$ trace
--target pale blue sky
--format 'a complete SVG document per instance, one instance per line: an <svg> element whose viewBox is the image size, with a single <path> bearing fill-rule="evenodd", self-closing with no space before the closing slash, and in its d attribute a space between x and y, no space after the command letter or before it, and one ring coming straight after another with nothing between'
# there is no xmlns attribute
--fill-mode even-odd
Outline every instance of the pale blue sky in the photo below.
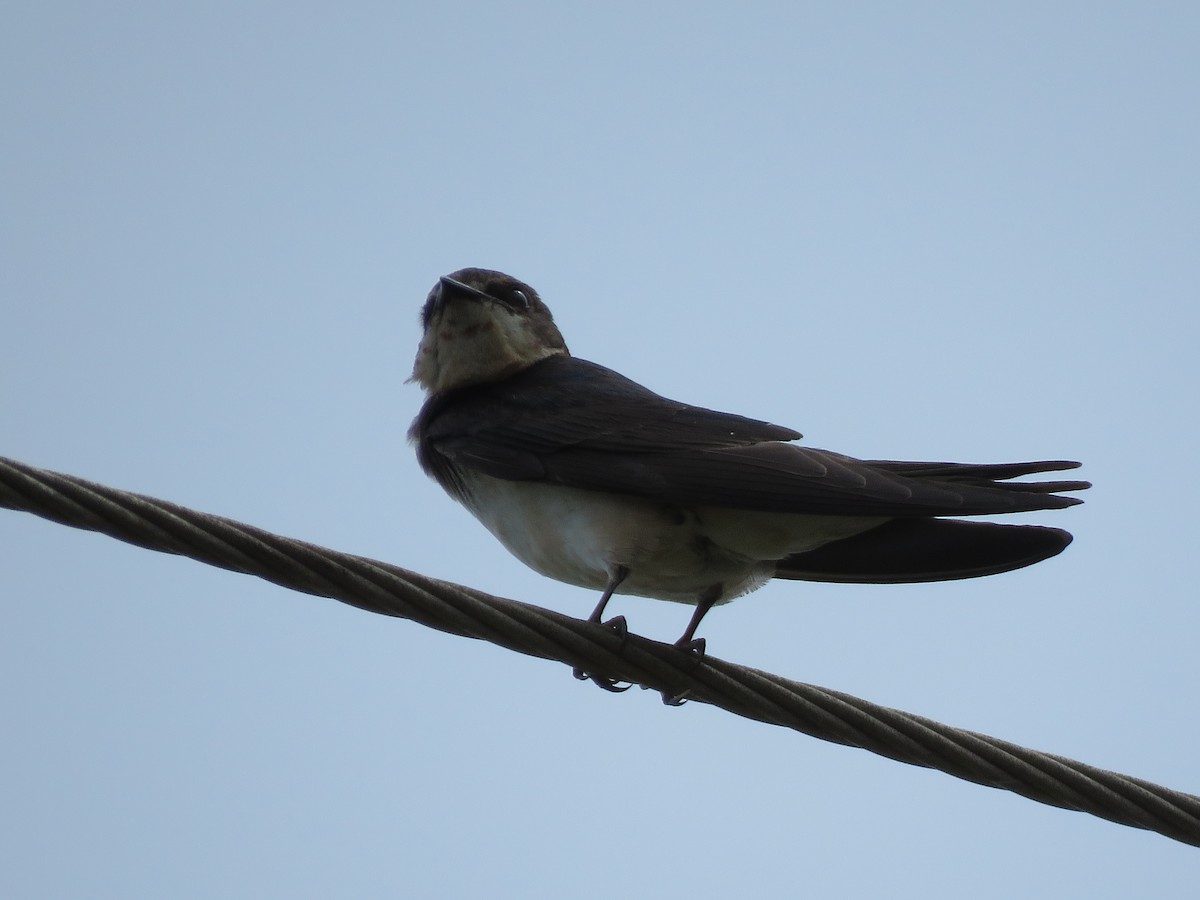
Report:
<svg viewBox="0 0 1200 900"><path fill-rule="evenodd" d="M1200 213L1200 14L1191 3L554 4L211 3L195 8L138 2L10 4L0 23L0 226L4 351L0 356L0 453L583 616L596 597L529 573L420 472L403 435L422 398L408 377L420 304L437 276L468 264L503 269L533 284L550 305L572 349L678 398L792 425L812 444L862 456L983 461L1077 457L1096 486L1080 509L1024 518L1070 528L1078 540L1063 556L1025 571L973 582L894 587L776 584L713 613L702 628L713 654L1199 793L1195 549ZM649 692L607 696L557 666L0 510L0 895L13 897L650 896L1192 897L1198 852L1167 840L693 705L668 710ZM687 619L686 608L625 597L613 604L639 633L673 639Z"/></svg>

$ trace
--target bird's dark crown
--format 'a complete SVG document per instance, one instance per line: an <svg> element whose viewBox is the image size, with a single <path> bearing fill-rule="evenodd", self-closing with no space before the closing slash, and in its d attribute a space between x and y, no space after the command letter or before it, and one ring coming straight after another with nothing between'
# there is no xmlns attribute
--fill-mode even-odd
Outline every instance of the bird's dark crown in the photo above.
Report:
<svg viewBox="0 0 1200 900"><path fill-rule="evenodd" d="M447 288L447 283L462 285L472 292L495 301L514 311L536 313L553 321L549 310L531 286L505 273L487 269L468 267L453 272L441 279L432 289L422 310L422 327L427 327L434 312L444 300L443 293Z"/></svg>

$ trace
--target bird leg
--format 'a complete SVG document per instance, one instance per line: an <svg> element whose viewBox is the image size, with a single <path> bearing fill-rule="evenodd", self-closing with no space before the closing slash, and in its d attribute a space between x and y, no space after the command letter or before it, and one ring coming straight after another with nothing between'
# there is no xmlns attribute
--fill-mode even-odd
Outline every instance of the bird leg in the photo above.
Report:
<svg viewBox="0 0 1200 900"><path fill-rule="evenodd" d="M599 601L588 618L588 622L600 623L605 609L614 591L630 574L629 568L621 565L615 567ZM627 631L627 623L622 615L603 623L623 634Z"/></svg>
<svg viewBox="0 0 1200 900"><path fill-rule="evenodd" d="M703 657L705 648L705 642L703 638L696 639L694 635L701 621L707 613L719 600L723 590L723 585L718 583L702 591L697 598L695 610L682 636L675 642L675 646L688 651L696 653L699 657Z"/></svg>
<svg viewBox="0 0 1200 900"><path fill-rule="evenodd" d="M698 596L695 610L684 633L675 643L676 647L694 656L694 663L698 665L705 655L706 643L705 638L694 638L695 633L702 619L721 597L723 586L719 583L704 590ZM663 703L670 706L681 706L686 702L688 691L675 695L663 691L662 698Z"/></svg>
<svg viewBox="0 0 1200 900"><path fill-rule="evenodd" d="M614 591L629 576L629 569L624 566L616 566L613 571L602 595L596 606L588 618L589 622L600 624L605 609ZM591 675L576 666L572 674L577 680L590 680L598 686L612 692L623 692L631 686L618 687L618 680L604 677ZM623 640L628 632L627 623L624 616L617 616L603 623L607 627L611 627Z"/></svg>

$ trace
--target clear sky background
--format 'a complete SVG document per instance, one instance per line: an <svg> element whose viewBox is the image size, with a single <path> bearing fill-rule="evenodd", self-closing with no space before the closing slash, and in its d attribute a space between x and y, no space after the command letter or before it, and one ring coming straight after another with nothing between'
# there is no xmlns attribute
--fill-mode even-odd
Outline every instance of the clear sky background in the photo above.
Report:
<svg viewBox="0 0 1200 900"><path fill-rule="evenodd" d="M596 596L529 573L419 471L404 432L423 399L408 377L424 296L439 275L463 266L498 267L534 284L551 307L574 353L609 365L669 396L797 427L811 444L866 457L999 461L1077 457L1095 484L1082 508L1024 518L1070 528L1077 542L1059 558L1017 573L969 582L895 587L777 584L714 612L702 627L713 654L1192 792L1200 792L1197 538L1200 16L1194 3L440 3L11 3L0 19L0 305L0 453L582 616ZM693 704L668 710L652 692L605 695L560 667L19 514L0 510L0 895L8 897L650 896L1195 897L1200 850ZM688 608L625 597L612 605L641 634L673 640Z"/></svg>

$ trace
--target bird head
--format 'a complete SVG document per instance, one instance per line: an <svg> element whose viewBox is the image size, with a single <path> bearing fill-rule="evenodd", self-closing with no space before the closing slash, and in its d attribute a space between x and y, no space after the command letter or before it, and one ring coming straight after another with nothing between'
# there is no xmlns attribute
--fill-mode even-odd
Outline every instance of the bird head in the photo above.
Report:
<svg viewBox="0 0 1200 900"><path fill-rule="evenodd" d="M411 377L432 395L478 383L500 380L552 355L568 355L568 350L550 312L532 287L502 272L466 267L441 278L429 293L421 314L423 333Z"/></svg>

